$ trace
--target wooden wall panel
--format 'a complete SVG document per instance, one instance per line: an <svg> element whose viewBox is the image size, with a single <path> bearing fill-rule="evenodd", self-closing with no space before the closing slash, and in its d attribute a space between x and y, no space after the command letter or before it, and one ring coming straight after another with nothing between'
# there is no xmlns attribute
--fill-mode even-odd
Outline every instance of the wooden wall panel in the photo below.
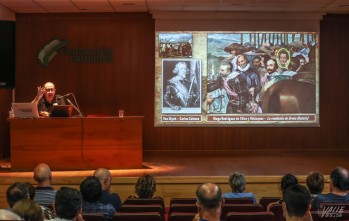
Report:
<svg viewBox="0 0 349 221"><path fill-rule="evenodd" d="M118 109L124 109L126 115L137 115L144 116L143 133L143 146L145 151L153 151L174 150L178 151L189 150L227 151L232 150L261 150L284 149L290 150L309 149L349 149L349 142L347 134L349 130L349 103L345 100L349 78L347 67L347 57L349 32L348 25L349 15L328 15L321 21L320 46L320 127L312 128L260 128L256 127L236 128L158 128L153 127L154 108L154 21L149 14L132 13L118 14L17 14L17 52L16 97L17 101L30 101L36 94L36 86L48 81L55 82L59 93L64 94L72 91L76 96L84 114L101 113L115 115ZM57 38L68 39L70 48L83 47L113 47L113 62L108 64L80 64L69 62L67 57L60 53L52 60L47 68L42 67L37 60L38 52L50 39Z"/></svg>

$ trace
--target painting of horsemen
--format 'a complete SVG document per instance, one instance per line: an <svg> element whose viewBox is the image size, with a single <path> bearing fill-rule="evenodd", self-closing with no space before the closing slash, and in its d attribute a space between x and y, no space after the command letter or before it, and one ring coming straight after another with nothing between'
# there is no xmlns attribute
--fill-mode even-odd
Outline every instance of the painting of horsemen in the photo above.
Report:
<svg viewBox="0 0 349 221"><path fill-rule="evenodd" d="M156 83L161 91L161 100L156 101L156 106L155 125L162 126L172 125L199 126L319 126L319 36L317 32L191 32L189 36L191 47L191 59L170 58L159 55L156 60L156 76L161 76L162 81ZM182 96L172 82L181 75L173 76L176 69L186 70L183 91L190 92L190 95ZM160 50L162 39L157 41L157 46ZM177 101L173 101L174 93L178 97ZM161 112L157 111L161 104ZM187 74L193 70L194 73Z"/></svg>

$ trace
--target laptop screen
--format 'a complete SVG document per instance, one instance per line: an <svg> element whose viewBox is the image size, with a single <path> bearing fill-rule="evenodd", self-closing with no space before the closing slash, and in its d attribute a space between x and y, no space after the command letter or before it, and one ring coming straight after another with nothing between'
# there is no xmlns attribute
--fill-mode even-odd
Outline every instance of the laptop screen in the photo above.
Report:
<svg viewBox="0 0 349 221"><path fill-rule="evenodd" d="M54 105L52 108L50 115L50 117L70 117L72 112L72 105Z"/></svg>
<svg viewBox="0 0 349 221"><path fill-rule="evenodd" d="M37 106L37 103L12 103L12 106L14 117L21 118L35 118L39 117Z"/></svg>

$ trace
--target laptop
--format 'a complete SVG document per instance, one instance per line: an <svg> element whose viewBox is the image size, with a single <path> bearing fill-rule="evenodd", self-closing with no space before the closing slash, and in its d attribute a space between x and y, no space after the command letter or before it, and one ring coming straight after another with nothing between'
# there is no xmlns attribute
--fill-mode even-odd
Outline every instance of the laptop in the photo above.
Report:
<svg viewBox="0 0 349 221"><path fill-rule="evenodd" d="M50 117L70 117L72 112L72 108L73 109L72 105L54 105L52 108L50 115Z"/></svg>
<svg viewBox="0 0 349 221"><path fill-rule="evenodd" d="M12 106L14 117L19 118L35 118L39 117L38 109L37 107L37 103L12 103Z"/></svg>

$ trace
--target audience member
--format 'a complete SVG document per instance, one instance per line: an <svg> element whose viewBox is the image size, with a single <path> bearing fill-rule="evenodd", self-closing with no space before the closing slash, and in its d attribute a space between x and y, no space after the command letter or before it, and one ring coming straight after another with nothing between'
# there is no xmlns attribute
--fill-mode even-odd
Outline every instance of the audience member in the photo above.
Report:
<svg viewBox="0 0 349 221"><path fill-rule="evenodd" d="M112 205L108 204L103 204L99 201L101 197L102 191L101 183L100 182L96 177L92 176L85 178L85 180L80 184L80 191L82 195L83 200L82 209L83 213L85 213L102 212L106 220L112 220L113 216L116 211Z"/></svg>
<svg viewBox="0 0 349 221"><path fill-rule="evenodd" d="M295 176L290 173L286 173L282 178L280 188L282 194L282 198L283 198L284 195L287 188L296 184L298 184L298 180ZM282 200L280 200L276 202L270 203L267 207L267 211L269 211L271 206L277 204L281 204L283 200L284 199L280 199Z"/></svg>
<svg viewBox="0 0 349 221"><path fill-rule="evenodd" d="M330 177L330 193L326 194L320 194L315 197L312 202L312 206L314 210L318 208L320 204L320 203L325 202L348 203L349 201L349 195L347 191L349 190L349 175L348 170L345 169L341 167L337 167L331 172Z"/></svg>
<svg viewBox="0 0 349 221"><path fill-rule="evenodd" d="M112 178L110 171L104 168L100 168L96 170L95 171L93 175L94 176L99 179L100 182L102 187L102 196L101 194L100 202L104 204L111 204L115 209L117 211L121 208L121 204L122 204L121 200L118 194L116 193L110 193L110 189Z"/></svg>
<svg viewBox="0 0 349 221"><path fill-rule="evenodd" d="M21 182L15 182L15 183L9 186L6 192L7 201L11 209L13 207L16 202L22 199L30 199L29 189L27 183Z"/></svg>
<svg viewBox="0 0 349 221"><path fill-rule="evenodd" d="M50 167L47 164L41 163L35 167L34 172L34 179L37 183L37 187L35 189L35 196L34 201L38 202L41 205L48 205L53 203L55 199L55 197L56 191L51 187L52 181L52 175Z"/></svg>
<svg viewBox="0 0 349 221"><path fill-rule="evenodd" d="M314 198L319 194L321 194L324 188L324 176L321 174L317 172L313 172L308 175L306 179L306 184L311 194L311 198L313 199Z"/></svg>
<svg viewBox="0 0 349 221"><path fill-rule="evenodd" d="M256 204L256 199L253 193L249 192L243 192L245 191L246 181L245 177L242 173L236 172L235 172L229 176L229 184L232 190L232 192L228 192L223 194L223 197L226 198L253 198L254 203Z"/></svg>
<svg viewBox="0 0 349 221"><path fill-rule="evenodd" d="M57 192L55 198L54 208L56 213L56 218L51 220L54 221L63 221L74 220L76 221L83 220L81 214L82 210L81 206L83 201L81 193L77 190L69 187L61 187Z"/></svg>
<svg viewBox="0 0 349 221"><path fill-rule="evenodd" d="M217 185L213 183L206 183L198 186L196 193L197 201L198 213L193 220L202 221L219 221L221 216L223 201L222 193L221 188Z"/></svg>
<svg viewBox="0 0 349 221"><path fill-rule="evenodd" d="M21 217L16 214L10 210L4 209L0 209L0 220L21 220Z"/></svg>
<svg viewBox="0 0 349 221"><path fill-rule="evenodd" d="M286 220L287 221L298 221L309 220L311 221L312 219L310 212L310 194L307 188L306 187L299 184L295 184L286 189L285 193L284 193L282 206L283 210L283 214Z"/></svg>
<svg viewBox="0 0 349 221"><path fill-rule="evenodd" d="M17 201L13 207L12 206L12 211L18 215L23 219L26 221L43 221L44 219L44 214L42 209L38 203L32 200L28 199L23 199L18 201Z"/></svg>
<svg viewBox="0 0 349 221"><path fill-rule="evenodd" d="M138 198L153 198L154 194L156 191L156 182L154 177L150 175L144 175L140 177L139 177L136 183L135 188L135 193L137 194Z"/></svg>

